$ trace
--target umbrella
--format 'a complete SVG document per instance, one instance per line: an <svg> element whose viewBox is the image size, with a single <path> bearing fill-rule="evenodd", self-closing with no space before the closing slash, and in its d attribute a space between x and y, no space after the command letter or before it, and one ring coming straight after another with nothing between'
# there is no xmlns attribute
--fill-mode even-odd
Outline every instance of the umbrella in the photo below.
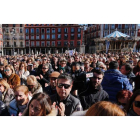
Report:
<svg viewBox="0 0 140 140"><path fill-rule="evenodd" d="M130 37L130 36L122 33L118 31L114 31L114 32L104 37L105 38L115 38L126 37Z"/></svg>

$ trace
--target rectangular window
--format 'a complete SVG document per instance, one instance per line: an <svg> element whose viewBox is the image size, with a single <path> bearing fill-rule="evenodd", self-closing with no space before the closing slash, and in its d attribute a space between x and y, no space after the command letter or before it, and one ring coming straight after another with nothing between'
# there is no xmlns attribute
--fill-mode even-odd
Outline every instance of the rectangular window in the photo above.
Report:
<svg viewBox="0 0 140 140"><path fill-rule="evenodd" d="M135 24L132 24L132 29L135 29Z"/></svg>
<svg viewBox="0 0 140 140"><path fill-rule="evenodd" d="M105 33L104 31L104 36L107 36L108 34L107 30Z"/></svg>
<svg viewBox="0 0 140 140"><path fill-rule="evenodd" d="M108 24L105 24L105 28L107 31L108 27Z"/></svg>
<svg viewBox="0 0 140 140"><path fill-rule="evenodd" d="M125 24L125 29L128 29L128 24Z"/></svg>
<svg viewBox="0 0 140 140"><path fill-rule="evenodd" d="M27 30L24 32L29 33L29 29L25 29Z"/></svg>
<svg viewBox="0 0 140 140"><path fill-rule="evenodd" d="M78 28L78 33L81 33L81 28Z"/></svg>
<svg viewBox="0 0 140 140"><path fill-rule="evenodd" d="M47 33L50 33L50 29L47 29Z"/></svg>
<svg viewBox="0 0 140 140"><path fill-rule="evenodd" d="M52 29L52 33L55 33L55 29Z"/></svg>
<svg viewBox="0 0 140 140"><path fill-rule="evenodd" d="M58 33L61 33L61 28L58 28Z"/></svg>
<svg viewBox="0 0 140 140"><path fill-rule="evenodd" d="M58 41L57 44L57 46L61 46L61 41Z"/></svg>
<svg viewBox="0 0 140 140"><path fill-rule="evenodd" d="M68 39L68 34L64 34L64 38L65 40Z"/></svg>
<svg viewBox="0 0 140 140"><path fill-rule="evenodd" d="M31 29L31 33L34 33L34 29L32 27Z"/></svg>
<svg viewBox="0 0 140 140"><path fill-rule="evenodd" d="M22 29L20 29L20 33L23 33Z"/></svg>
<svg viewBox="0 0 140 140"><path fill-rule="evenodd" d="M74 41L70 41L70 46L74 46Z"/></svg>
<svg viewBox="0 0 140 140"><path fill-rule="evenodd" d="M45 35L41 35L41 39L45 39Z"/></svg>
<svg viewBox="0 0 140 140"><path fill-rule="evenodd" d="M61 34L58 34L58 39L61 39Z"/></svg>
<svg viewBox="0 0 140 140"><path fill-rule="evenodd" d="M47 46L50 46L50 41L47 41Z"/></svg>
<svg viewBox="0 0 140 140"><path fill-rule="evenodd" d="M77 39L81 39L81 34L77 34Z"/></svg>
<svg viewBox="0 0 140 140"><path fill-rule="evenodd" d="M80 41L77 41L77 45L80 45Z"/></svg>
<svg viewBox="0 0 140 140"><path fill-rule="evenodd" d="M23 42L20 42L20 47L23 47Z"/></svg>
<svg viewBox="0 0 140 140"><path fill-rule="evenodd" d="M39 35L36 35L36 39L39 40Z"/></svg>
<svg viewBox="0 0 140 140"><path fill-rule="evenodd" d="M74 38L74 34L71 34L71 40L75 39Z"/></svg>
<svg viewBox="0 0 140 140"><path fill-rule="evenodd" d="M74 33L74 28L71 28L71 33Z"/></svg>
<svg viewBox="0 0 140 140"><path fill-rule="evenodd" d="M20 24L20 27L22 27L22 24Z"/></svg>
<svg viewBox="0 0 140 140"><path fill-rule="evenodd" d="M131 34L131 36L134 36L134 31L132 31Z"/></svg>
<svg viewBox="0 0 140 140"><path fill-rule="evenodd" d="M29 37L30 36L26 35L26 39L29 39Z"/></svg>
<svg viewBox="0 0 140 140"><path fill-rule="evenodd" d="M39 47L39 41L36 41L36 46Z"/></svg>
<svg viewBox="0 0 140 140"><path fill-rule="evenodd" d="M39 33L39 28L37 28L36 31L36 33Z"/></svg>
<svg viewBox="0 0 140 140"><path fill-rule="evenodd" d="M51 39L50 38L50 35L47 35L47 40Z"/></svg>
<svg viewBox="0 0 140 140"><path fill-rule="evenodd" d="M55 39L55 34L53 34L52 37L52 39Z"/></svg>
<svg viewBox="0 0 140 140"><path fill-rule="evenodd" d="M64 33L68 33L68 29L66 28L64 28Z"/></svg>
<svg viewBox="0 0 140 140"><path fill-rule="evenodd" d="M31 41L31 46L34 46L34 41Z"/></svg>
<svg viewBox="0 0 140 140"><path fill-rule="evenodd" d="M31 35L31 40L34 40L34 35Z"/></svg>
<svg viewBox="0 0 140 140"><path fill-rule="evenodd" d="M64 46L68 46L68 42L66 41L64 41Z"/></svg>
<svg viewBox="0 0 140 140"><path fill-rule="evenodd" d="M27 40L26 45L27 46L29 46L29 42Z"/></svg>
<svg viewBox="0 0 140 140"><path fill-rule="evenodd" d="M45 33L45 31L43 27L41 30L41 33Z"/></svg>
<svg viewBox="0 0 140 140"><path fill-rule="evenodd" d="M55 41L52 41L52 46L55 46Z"/></svg>
<svg viewBox="0 0 140 140"><path fill-rule="evenodd" d="M44 47L45 46L45 42L43 41L41 41L41 46Z"/></svg>
<svg viewBox="0 0 140 140"><path fill-rule="evenodd" d="M115 29L115 24L112 24L111 27L111 29Z"/></svg>
<svg viewBox="0 0 140 140"><path fill-rule="evenodd" d="M122 24L118 24L118 29L121 29L122 28Z"/></svg>

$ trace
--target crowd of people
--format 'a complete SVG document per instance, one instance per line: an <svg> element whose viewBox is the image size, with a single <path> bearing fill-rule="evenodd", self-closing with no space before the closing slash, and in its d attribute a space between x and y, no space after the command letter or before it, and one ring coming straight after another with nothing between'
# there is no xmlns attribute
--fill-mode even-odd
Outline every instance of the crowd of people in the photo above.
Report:
<svg viewBox="0 0 140 140"><path fill-rule="evenodd" d="M127 52L101 53L85 54L81 54L77 52L71 54L66 53L60 54L33 54L35 55L28 54L24 55L8 56L10 55L0 57L0 115L3 116L140 116L140 53Z"/></svg>

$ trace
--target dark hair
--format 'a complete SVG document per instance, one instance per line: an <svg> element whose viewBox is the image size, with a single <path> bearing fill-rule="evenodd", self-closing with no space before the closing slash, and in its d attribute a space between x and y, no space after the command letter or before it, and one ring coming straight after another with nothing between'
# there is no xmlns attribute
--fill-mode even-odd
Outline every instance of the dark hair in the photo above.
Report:
<svg viewBox="0 0 140 140"><path fill-rule="evenodd" d="M117 69L119 66L118 62L116 61L111 61L109 64L109 69Z"/></svg>
<svg viewBox="0 0 140 140"><path fill-rule="evenodd" d="M71 84L72 82L72 78L69 74L65 73L61 73L63 74L60 74L57 80L57 82L61 79L69 80Z"/></svg>
<svg viewBox="0 0 140 140"><path fill-rule="evenodd" d="M23 111L23 116L29 116L29 107L31 103L33 100L37 100L40 104L42 109L43 109L43 115L41 116L45 116L48 115L51 111L52 110L51 107L51 100L49 96L46 94L41 92L39 93L34 94L28 105L28 106L24 112Z"/></svg>
<svg viewBox="0 0 140 140"><path fill-rule="evenodd" d="M138 95L140 95L140 89L136 90L130 99L127 105L127 106L126 110L128 114L129 110L130 109L133 102Z"/></svg>
<svg viewBox="0 0 140 140"><path fill-rule="evenodd" d="M131 73L133 69L131 64L127 63L126 63L121 66L125 66L126 71L131 71L128 73Z"/></svg>
<svg viewBox="0 0 140 140"><path fill-rule="evenodd" d="M104 76L104 73L101 69L97 68L99 69L95 68L90 71L93 72L94 74L94 72L100 75L100 74Z"/></svg>

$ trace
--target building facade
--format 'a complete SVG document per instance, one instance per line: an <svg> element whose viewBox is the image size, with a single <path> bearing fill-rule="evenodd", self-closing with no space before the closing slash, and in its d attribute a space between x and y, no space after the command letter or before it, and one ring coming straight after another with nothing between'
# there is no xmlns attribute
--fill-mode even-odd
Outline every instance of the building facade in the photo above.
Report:
<svg viewBox="0 0 140 140"><path fill-rule="evenodd" d="M102 38L112 33L116 30L128 35L131 37L137 37L138 31L138 25L136 24L91 24L91 26L90 24L85 32L85 42L86 48L89 48L88 52L96 52L96 50L101 50L102 46L106 44L101 43L97 44L94 41L94 39L98 38ZM132 46L131 42L124 42L126 43L125 46ZM114 42L119 44L116 45L119 46L121 45L121 42ZM114 49L115 48L111 48L113 52ZM98 48L96 47L98 44Z"/></svg>
<svg viewBox="0 0 140 140"><path fill-rule="evenodd" d="M4 55L9 55L22 54L26 53L25 50L26 52L25 48L25 44L24 29L24 24L2 24L3 36L3 49Z"/></svg>
<svg viewBox="0 0 140 140"><path fill-rule="evenodd" d="M0 24L0 56L3 55L3 35L2 28L2 24Z"/></svg>
<svg viewBox="0 0 140 140"><path fill-rule="evenodd" d="M36 53L34 54L43 53L61 53L66 51L67 50L74 50L79 51L81 46L82 46L83 40L83 31L80 26L81 25L75 24L25 24L25 47L26 53Z"/></svg>

